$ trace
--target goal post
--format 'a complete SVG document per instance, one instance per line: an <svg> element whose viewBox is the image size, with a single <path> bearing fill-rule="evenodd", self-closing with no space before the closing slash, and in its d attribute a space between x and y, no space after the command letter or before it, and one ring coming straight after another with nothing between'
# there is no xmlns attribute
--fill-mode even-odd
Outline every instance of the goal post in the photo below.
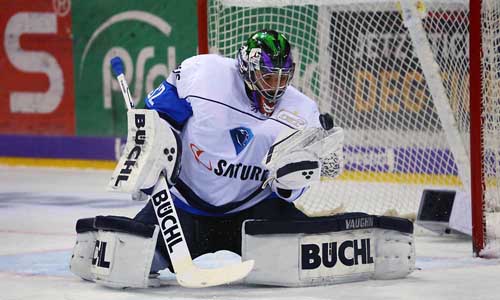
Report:
<svg viewBox="0 0 500 300"><path fill-rule="evenodd" d="M475 45L478 47L470 47L469 51L470 67L470 71L469 76L478 80L470 80L470 99L475 100L470 102L470 154L471 184L471 198L473 246L473 251L478 256L485 245L485 220L483 212L484 208L483 185L484 178L483 173L483 142L481 114L483 110L482 83L481 51L482 47L481 20L481 9L482 1L471 1L470 6L469 20L471 33L469 37L469 45Z"/></svg>
<svg viewBox="0 0 500 300"><path fill-rule="evenodd" d="M454 190L471 198L474 252L480 256L499 256L500 252L500 31L500 2L493 0L273 0L199 0L199 53L211 52L232 58L250 34L264 28L274 29L284 33L290 39L297 68L292 84L317 102L321 111L332 113L336 125L345 129L345 172L335 181L326 177L295 203L308 214L315 215L341 211L363 211L376 214L416 215L424 189Z"/></svg>

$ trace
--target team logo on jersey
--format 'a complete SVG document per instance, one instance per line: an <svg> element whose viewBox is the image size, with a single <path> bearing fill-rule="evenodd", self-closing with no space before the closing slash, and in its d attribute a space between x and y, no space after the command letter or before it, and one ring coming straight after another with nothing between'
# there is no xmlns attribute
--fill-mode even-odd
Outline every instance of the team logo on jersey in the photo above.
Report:
<svg viewBox="0 0 500 300"><path fill-rule="evenodd" d="M201 157L202 155L205 151L201 149L196 145L192 143L191 142L190 147L192 152L197 162L206 168L210 171L212 171L212 165L210 160L205 160Z"/></svg>
<svg viewBox="0 0 500 300"><path fill-rule="evenodd" d="M301 117L296 114L293 113L286 110L282 110L277 114L277 119L291 126L296 129L301 130L305 128L307 124L307 121Z"/></svg>
<svg viewBox="0 0 500 300"><path fill-rule="evenodd" d="M230 132L231 137L237 154L238 154L250 143L253 138L253 134L252 132L249 128L241 127L236 127L238 128L231 129Z"/></svg>

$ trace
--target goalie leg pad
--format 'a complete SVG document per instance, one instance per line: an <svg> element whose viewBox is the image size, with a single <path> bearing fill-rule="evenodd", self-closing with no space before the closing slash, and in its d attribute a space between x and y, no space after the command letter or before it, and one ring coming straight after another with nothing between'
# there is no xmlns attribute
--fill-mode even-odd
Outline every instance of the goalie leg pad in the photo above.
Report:
<svg viewBox="0 0 500 300"><path fill-rule="evenodd" d="M91 269L93 254L97 237L97 230L93 226L94 218L85 218L77 221L76 228L77 234L76 241L70 261L70 271L85 280L94 281Z"/></svg>
<svg viewBox="0 0 500 300"><path fill-rule="evenodd" d="M375 249L375 268L373 276L373 279L396 279L405 277L413 271L415 267L415 258L416 260L414 239L412 234L404 233L392 230L384 230L380 229L375 232L375 238L376 242Z"/></svg>
<svg viewBox="0 0 500 300"><path fill-rule="evenodd" d="M283 221L249 220L245 221L242 230L242 260L255 259L255 268L245 279L246 283L285 286L313 286L376 279L391 279L405 277L415 269L415 254L413 238L413 224L405 219L369 215L360 213L351 213L338 216L315 218L297 221Z"/></svg>
<svg viewBox="0 0 500 300"><path fill-rule="evenodd" d="M159 279L150 276L150 272L160 227L144 224L125 217L109 216L98 216L94 219L93 230L77 234L77 244L75 248L70 267L73 272L84 279L91 280L102 285L114 288L146 288L152 286L159 286ZM84 238L90 232L94 233L93 245L90 246L91 239L85 246L78 246L80 240ZM75 253L80 254L81 259L74 259Z"/></svg>
<svg viewBox="0 0 500 300"><path fill-rule="evenodd" d="M159 286L159 280L156 278L150 278L150 271L159 232L159 227L147 225L128 218L120 217L107 217L97 216L93 225L98 229L96 245L94 251L91 271L94 276L96 283L115 288L146 288L150 286Z"/></svg>

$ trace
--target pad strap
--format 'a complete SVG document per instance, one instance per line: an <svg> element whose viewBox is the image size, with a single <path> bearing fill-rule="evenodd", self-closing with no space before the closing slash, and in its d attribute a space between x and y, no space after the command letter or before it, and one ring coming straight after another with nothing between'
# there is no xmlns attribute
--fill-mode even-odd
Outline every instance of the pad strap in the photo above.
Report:
<svg viewBox="0 0 500 300"><path fill-rule="evenodd" d="M254 220L245 222L244 227L245 233L249 235L287 234L300 233L314 234L334 232L350 230L372 228L377 228L393 230L405 233L413 234L413 223L406 219L394 217L371 215L359 212L347 213L334 216L322 217L318 217L301 220Z"/></svg>
<svg viewBox="0 0 500 300"><path fill-rule="evenodd" d="M155 228L153 225L149 225L139 222L127 217L117 216L97 216L94 220L94 227L98 230L114 231L117 232L127 233L141 237L148 238L152 238L154 235Z"/></svg>

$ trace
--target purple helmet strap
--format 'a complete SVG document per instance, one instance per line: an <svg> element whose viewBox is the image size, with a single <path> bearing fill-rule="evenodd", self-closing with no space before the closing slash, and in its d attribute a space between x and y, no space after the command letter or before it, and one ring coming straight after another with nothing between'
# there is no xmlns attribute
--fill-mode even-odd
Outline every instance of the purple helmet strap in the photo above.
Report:
<svg viewBox="0 0 500 300"><path fill-rule="evenodd" d="M273 68L274 66L270 57L267 53L263 52L261 52L262 62L263 60L264 65L270 68ZM292 67L292 63L293 63L291 55L288 55L283 65L283 69L287 69Z"/></svg>
<svg viewBox="0 0 500 300"><path fill-rule="evenodd" d="M286 60L283 66L283 68L291 68L292 66L292 56L290 55L288 55Z"/></svg>

